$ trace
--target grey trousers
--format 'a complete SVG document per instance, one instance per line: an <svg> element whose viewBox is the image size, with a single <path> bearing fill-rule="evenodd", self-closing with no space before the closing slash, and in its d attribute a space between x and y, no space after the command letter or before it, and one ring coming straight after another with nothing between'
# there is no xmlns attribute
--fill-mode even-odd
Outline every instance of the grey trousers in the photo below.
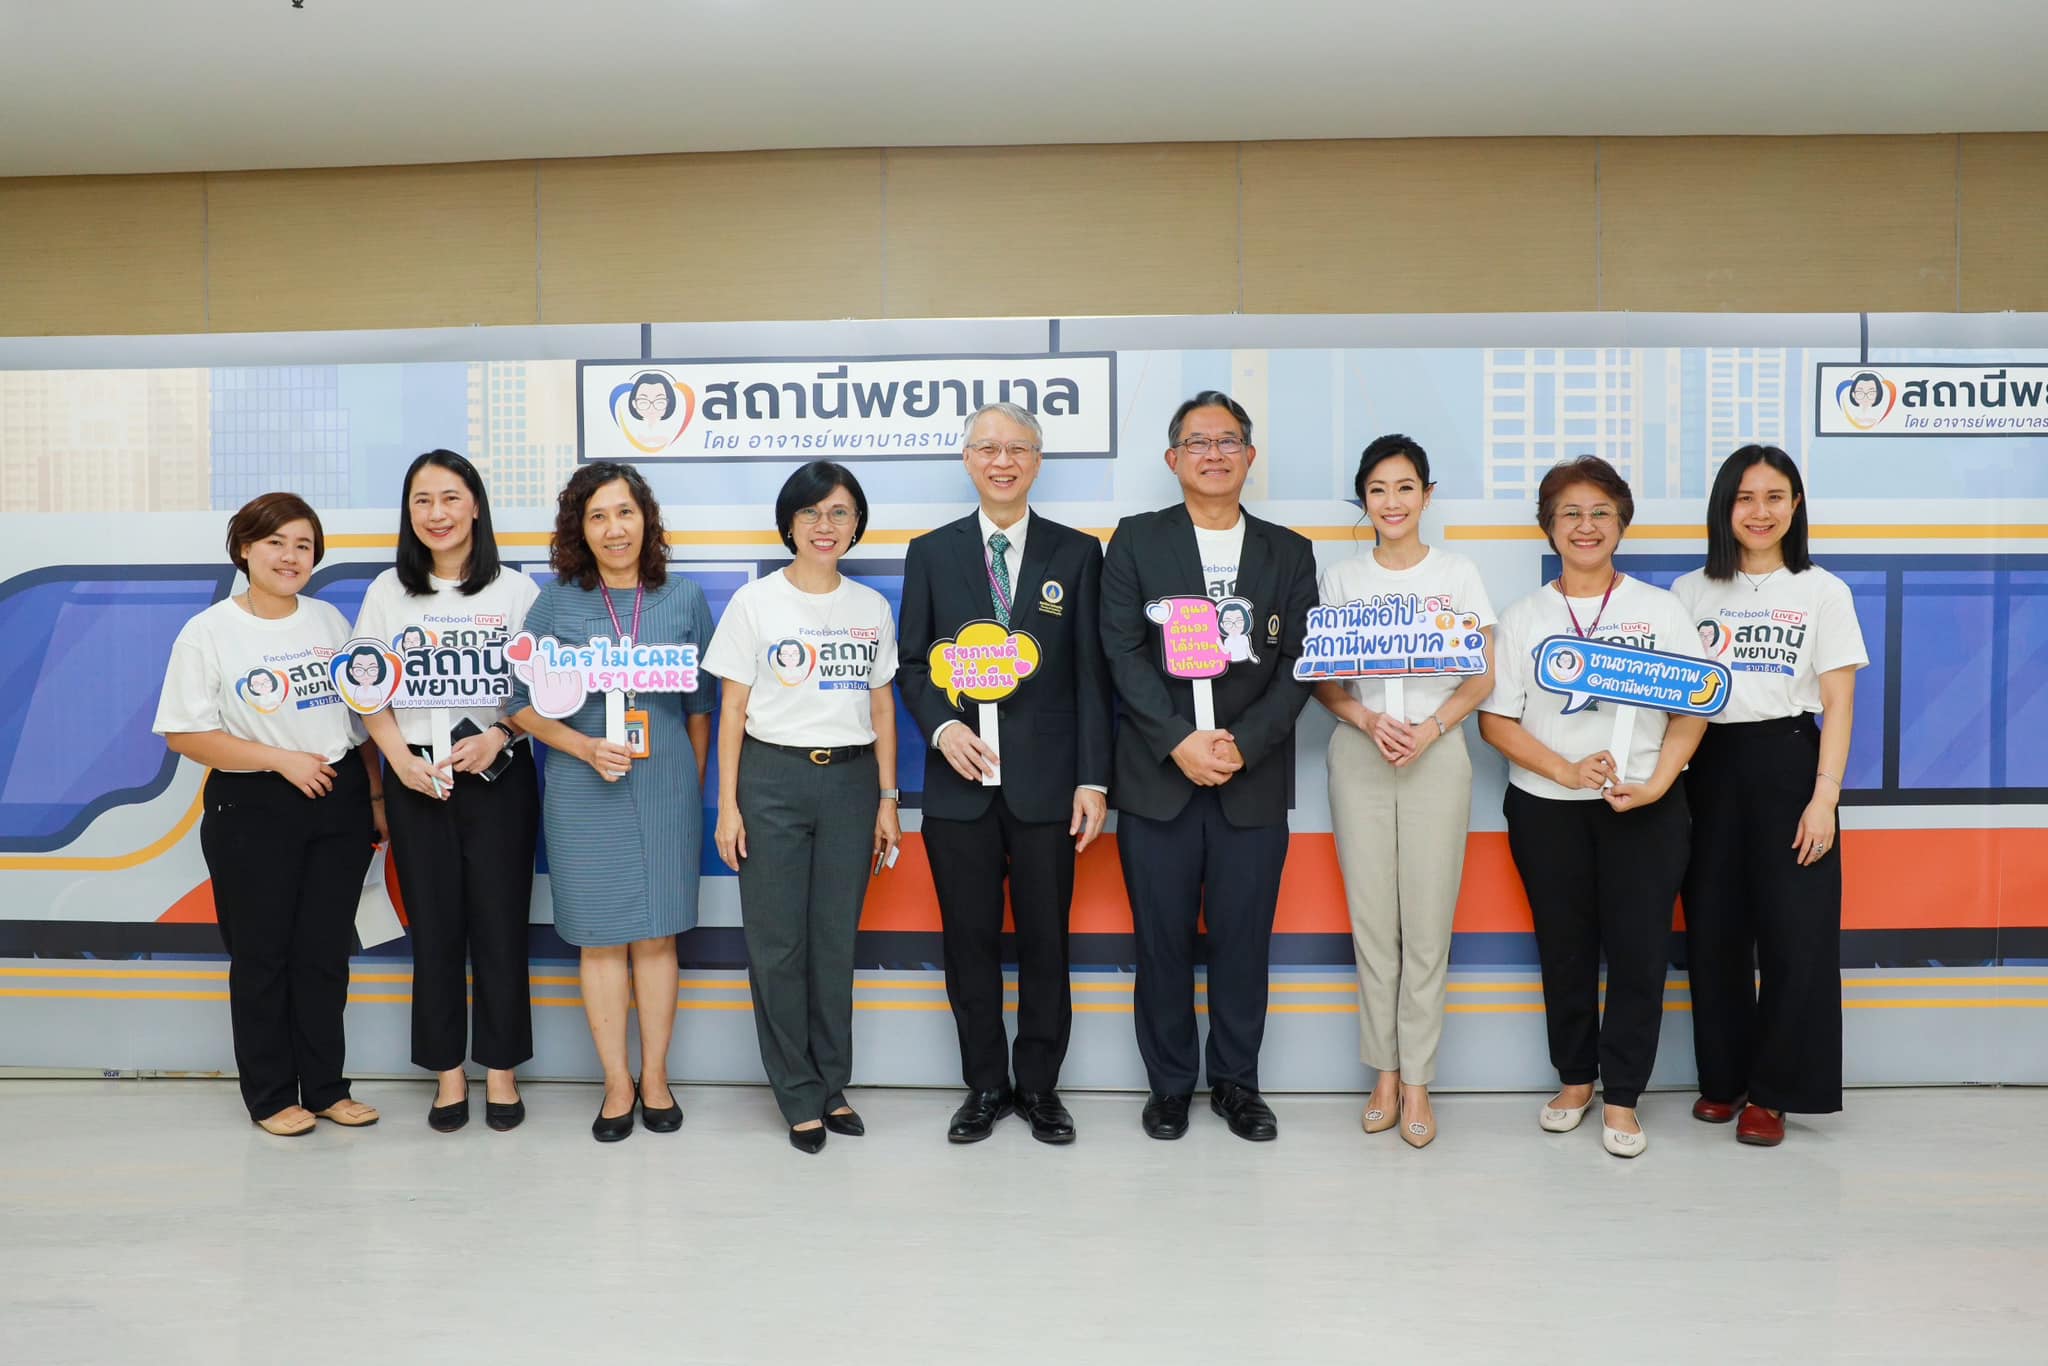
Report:
<svg viewBox="0 0 2048 1366"><path fill-rule="evenodd" d="M1352 926L1360 990L1361 1060L1382 1072L1398 1070L1404 1083L1423 1086L1434 1080L1445 1001L1446 976L1469 823L1471 771L1462 728L1451 730L1408 767L1396 769L1384 759L1371 737L1353 727L1339 725L1328 749L1329 796L1334 834Z"/></svg>
<svg viewBox="0 0 2048 1366"><path fill-rule="evenodd" d="M738 871L743 923L756 1025L763 1065L781 1111L790 1125L813 1120L844 1103L843 1089L851 1079L853 974L857 928L869 880L880 787L873 752L843 763L815 765L806 758L749 740L743 744L736 793L749 850Z"/></svg>

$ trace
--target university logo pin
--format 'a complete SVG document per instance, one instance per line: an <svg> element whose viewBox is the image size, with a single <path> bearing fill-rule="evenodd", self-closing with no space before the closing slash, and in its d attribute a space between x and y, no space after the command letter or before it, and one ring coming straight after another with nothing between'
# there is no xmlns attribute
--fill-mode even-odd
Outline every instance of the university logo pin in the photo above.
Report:
<svg viewBox="0 0 2048 1366"><path fill-rule="evenodd" d="M1057 580L1047 580L1041 585L1039 610L1044 613L1057 616L1063 614L1064 588Z"/></svg>

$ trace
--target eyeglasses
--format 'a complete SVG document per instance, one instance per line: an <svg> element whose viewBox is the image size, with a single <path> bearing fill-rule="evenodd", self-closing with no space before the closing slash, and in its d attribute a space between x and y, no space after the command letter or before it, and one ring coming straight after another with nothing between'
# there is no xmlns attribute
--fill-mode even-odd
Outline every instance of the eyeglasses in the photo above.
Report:
<svg viewBox="0 0 2048 1366"><path fill-rule="evenodd" d="M1041 448L1036 445L1021 443L999 443L991 441L981 441L967 445L968 452L981 460L993 460L999 453L1007 455L1012 461L1021 461L1038 452Z"/></svg>
<svg viewBox="0 0 2048 1366"><path fill-rule="evenodd" d="M856 510L839 504L827 510L816 507L808 507L798 510L794 515L794 520L806 526L815 526L823 519L828 519L833 527L844 527L855 520Z"/></svg>
<svg viewBox="0 0 2048 1366"><path fill-rule="evenodd" d="M1180 449L1196 457L1206 456L1212 451L1228 456L1239 454L1246 448L1246 443L1239 438L1226 436L1218 438L1194 437L1180 443Z"/></svg>
<svg viewBox="0 0 2048 1366"><path fill-rule="evenodd" d="M1605 527L1617 519L1618 515L1616 509L1608 506L1599 506L1589 509L1582 509L1575 506L1557 510L1554 520L1571 523L1588 522L1597 527Z"/></svg>

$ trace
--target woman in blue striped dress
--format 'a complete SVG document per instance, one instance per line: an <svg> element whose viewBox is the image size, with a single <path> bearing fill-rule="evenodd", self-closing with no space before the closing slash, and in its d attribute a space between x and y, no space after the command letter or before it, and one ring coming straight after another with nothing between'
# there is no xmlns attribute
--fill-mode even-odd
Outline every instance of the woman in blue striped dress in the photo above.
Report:
<svg viewBox="0 0 2048 1366"><path fill-rule="evenodd" d="M550 685L536 658L515 691L516 724L547 747L543 818L555 925L564 940L579 947L582 991L591 1034L605 1076L605 1097L592 1130L598 1141L615 1141L631 1134L636 1100L647 1128L671 1133L684 1118L668 1087L666 1064L677 997L676 935L696 926L704 775L717 689L628 694L629 741L644 726L644 753L605 740L605 698L593 693L566 719L547 719L533 704ZM557 579L543 588L525 620L526 631L571 645L630 635L636 642L708 645L714 625L702 589L686 578L669 575L659 506L641 475L628 465L607 462L581 466L561 492L550 556ZM637 1005L642 1063L637 1084L628 1064L627 1013Z"/></svg>

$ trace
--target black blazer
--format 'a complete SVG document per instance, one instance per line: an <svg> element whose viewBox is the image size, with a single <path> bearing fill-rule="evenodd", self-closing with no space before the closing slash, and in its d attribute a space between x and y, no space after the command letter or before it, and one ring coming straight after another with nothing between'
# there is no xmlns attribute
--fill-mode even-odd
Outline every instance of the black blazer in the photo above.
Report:
<svg viewBox="0 0 2048 1366"><path fill-rule="evenodd" d="M1171 751L1194 730L1193 684L1164 672L1160 628L1143 615L1146 602L1169 596L1204 596L1205 586L1192 520L1184 504L1122 519L1109 545L1104 564L1101 609L1102 637L1120 706L1112 794L1117 809L1159 821L1178 816L1196 789L1171 759ZM1253 643L1260 660L1236 664L1212 683L1216 725L1232 732L1246 765L1218 790L1225 817L1241 829L1285 821L1293 795L1293 728L1313 688L1292 678L1308 611L1318 600L1312 545L1305 536L1246 513L1237 595L1254 603Z"/></svg>
<svg viewBox="0 0 2048 1366"><path fill-rule="evenodd" d="M940 819L972 820L984 814L998 789L1019 821L1068 822L1077 785L1109 785L1112 693L1100 642L1098 616L1102 553L1097 539L1032 512L1014 587L1011 629L1033 636L1041 650L1040 672L1000 705L1001 788L986 787L960 777L928 743L945 721L956 720L978 732L978 705L963 697L957 709L931 680L928 652L936 640L951 638L969 621L993 619L994 613L978 513L943 526L911 540L906 553L899 631L899 679L905 704L923 731L928 750L921 810Z"/></svg>

